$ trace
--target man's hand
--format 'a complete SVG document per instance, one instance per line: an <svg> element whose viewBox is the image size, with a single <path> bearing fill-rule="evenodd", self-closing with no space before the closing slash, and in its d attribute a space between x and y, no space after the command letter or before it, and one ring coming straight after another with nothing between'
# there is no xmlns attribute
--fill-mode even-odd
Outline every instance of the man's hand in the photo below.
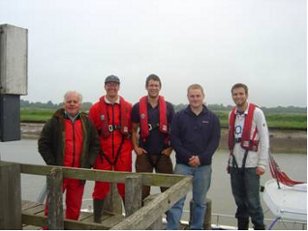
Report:
<svg viewBox="0 0 308 231"><path fill-rule="evenodd" d="M141 155L146 153L148 152L144 149L138 146L137 145L134 149L134 150L137 155Z"/></svg>
<svg viewBox="0 0 308 231"><path fill-rule="evenodd" d="M265 173L265 169L261 167L257 167L256 170L256 174L259 176L263 175Z"/></svg>
<svg viewBox="0 0 308 231"><path fill-rule="evenodd" d="M194 156L190 157L188 164L192 167L198 167L200 164L200 160L198 156L196 155L192 155Z"/></svg>
<svg viewBox="0 0 308 231"><path fill-rule="evenodd" d="M165 149L160 153L167 156L170 156L172 152L173 148L172 150L172 147L169 147Z"/></svg>

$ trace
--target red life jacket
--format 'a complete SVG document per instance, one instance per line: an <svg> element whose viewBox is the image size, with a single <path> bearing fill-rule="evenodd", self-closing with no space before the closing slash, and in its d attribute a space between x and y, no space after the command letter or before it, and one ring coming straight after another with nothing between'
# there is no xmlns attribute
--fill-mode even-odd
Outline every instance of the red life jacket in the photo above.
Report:
<svg viewBox="0 0 308 231"><path fill-rule="evenodd" d="M124 136L128 136L131 132L131 125L130 121L131 105L129 102L125 101L123 97L120 96L120 126L118 127L112 127L112 125L109 125L108 122L107 104L105 101L105 96L104 96L100 98L99 110L100 110L101 133L100 135L106 138L110 136L111 132L112 131L118 129L119 129Z"/></svg>
<svg viewBox="0 0 308 231"><path fill-rule="evenodd" d="M243 130L241 138L241 147L244 149L252 151L257 151L258 147L259 141L255 140L255 139L257 132L257 127L255 130L251 139L251 131L253 119L254 111L256 107L257 106L251 103L250 102L248 110L248 113L245 119L244 124ZM229 135L228 140L229 150L231 150L232 152L235 142L234 136L235 130L235 126L236 112L237 108L235 106L231 112L229 120Z"/></svg>
<svg viewBox="0 0 308 231"><path fill-rule="evenodd" d="M82 123L80 119L75 120L74 124L71 120L67 119L64 119L65 132L64 159L64 166L71 167L80 167L81 153L82 153L83 145L83 134Z"/></svg>
<svg viewBox="0 0 308 231"><path fill-rule="evenodd" d="M149 135L149 133L148 114L147 105L148 101L147 96L143 96L139 101L140 124L141 136L141 137L144 141ZM161 133L163 133L168 134L168 130L167 111L167 106L166 101L165 101L163 96L159 96L159 101L158 99L159 107L159 129Z"/></svg>

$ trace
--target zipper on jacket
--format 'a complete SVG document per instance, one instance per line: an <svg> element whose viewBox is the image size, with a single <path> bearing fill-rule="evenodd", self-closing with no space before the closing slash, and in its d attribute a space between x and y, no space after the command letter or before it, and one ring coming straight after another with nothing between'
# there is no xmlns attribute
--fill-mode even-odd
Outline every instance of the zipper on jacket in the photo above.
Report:
<svg viewBox="0 0 308 231"><path fill-rule="evenodd" d="M72 155L73 155L72 167L76 167L74 166L75 162L75 122L71 121L72 126L73 130L73 135L72 133L73 137L73 151Z"/></svg>
<svg viewBox="0 0 308 231"><path fill-rule="evenodd" d="M114 161L115 156L114 153L114 148L115 150L114 145L114 132L110 132L113 134L111 134L112 136L112 160ZM112 125L114 128L114 117L115 119L114 110L114 105L116 104L112 104ZM113 167L112 165L112 171L113 169L114 165Z"/></svg>

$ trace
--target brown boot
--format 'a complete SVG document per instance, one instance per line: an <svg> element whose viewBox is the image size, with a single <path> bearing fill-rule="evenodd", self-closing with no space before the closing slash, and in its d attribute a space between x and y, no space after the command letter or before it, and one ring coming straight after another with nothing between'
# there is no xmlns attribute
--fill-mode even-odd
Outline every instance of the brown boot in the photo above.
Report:
<svg viewBox="0 0 308 231"><path fill-rule="evenodd" d="M93 210L94 208L93 214L94 218L94 222L98 223L102 223L101 222L102 213L104 205L104 200L100 200L94 199L93 202Z"/></svg>

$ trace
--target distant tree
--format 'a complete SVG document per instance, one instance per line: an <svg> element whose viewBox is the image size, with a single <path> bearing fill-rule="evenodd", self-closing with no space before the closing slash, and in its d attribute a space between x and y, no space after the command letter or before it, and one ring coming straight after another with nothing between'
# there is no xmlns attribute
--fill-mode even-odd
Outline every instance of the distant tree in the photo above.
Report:
<svg viewBox="0 0 308 231"><path fill-rule="evenodd" d="M272 108L262 107L262 109L265 114L307 114L307 107L302 107L290 106L286 107L278 106L276 107L270 107ZM45 103L39 102L30 102L27 100L20 99L20 104L21 108L42 108L55 109L63 107L63 103L55 104L50 101L50 100ZM234 106L229 105L225 106L222 104L211 104L206 106L217 114L221 112L220 116L225 116L225 113L230 111L233 107ZM175 111L177 112L187 107L187 104L181 104L175 105L174 106ZM84 102L82 106L82 110L87 111L88 111L92 104L91 102Z"/></svg>
<svg viewBox="0 0 308 231"><path fill-rule="evenodd" d="M187 107L187 104L177 104L179 105L174 105L175 112L177 112Z"/></svg>
<svg viewBox="0 0 308 231"><path fill-rule="evenodd" d="M46 103L46 107L49 108L53 108L55 105L51 102L53 101L49 101Z"/></svg>
<svg viewBox="0 0 308 231"><path fill-rule="evenodd" d="M90 102L83 102L82 107L82 108L84 111L88 111L92 105L92 103Z"/></svg>

